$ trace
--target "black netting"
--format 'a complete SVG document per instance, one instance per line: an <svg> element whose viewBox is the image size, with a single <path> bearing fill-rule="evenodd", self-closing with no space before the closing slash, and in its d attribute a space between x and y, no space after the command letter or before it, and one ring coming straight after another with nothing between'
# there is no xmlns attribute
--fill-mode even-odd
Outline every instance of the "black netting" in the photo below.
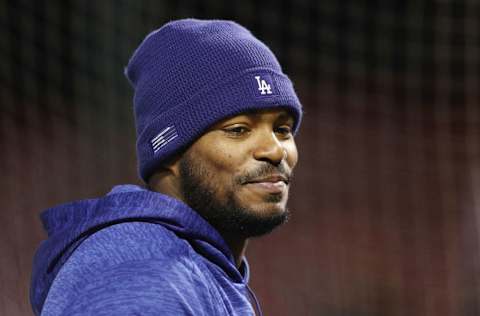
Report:
<svg viewBox="0 0 480 316"><path fill-rule="evenodd" d="M147 33L173 19L188 17L233 19L242 24L269 45L296 86L307 114L298 139L301 157L292 205L298 215L277 240L277 245L252 246L253 283L269 315L479 315L479 286L480 138L480 2L472 0L400 1L222 1L132 1L124 0L14 1L2 0L0 6L0 166L2 200L0 250L7 254L0 270L0 315L24 315L29 313L26 294L32 252L42 237L37 215L41 209L59 202L102 194L115 183L137 182L132 91L122 72L131 54Z"/></svg>

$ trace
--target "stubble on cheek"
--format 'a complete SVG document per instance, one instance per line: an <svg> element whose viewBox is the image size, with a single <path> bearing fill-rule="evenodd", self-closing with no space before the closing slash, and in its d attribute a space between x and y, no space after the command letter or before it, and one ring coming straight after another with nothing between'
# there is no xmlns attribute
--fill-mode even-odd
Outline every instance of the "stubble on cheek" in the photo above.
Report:
<svg viewBox="0 0 480 316"><path fill-rule="evenodd" d="M219 175L215 176L199 161L191 158L187 155L182 158L180 163L182 190L186 203L203 217L220 232L226 232L245 236L246 237L259 236L268 233L274 228L288 220L288 211L284 205L281 210L275 210L282 199L282 196L267 195L259 199L248 198L248 194L242 197L244 190L235 177L222 181ZM226 183L221 186L221 182Z"/></svg>

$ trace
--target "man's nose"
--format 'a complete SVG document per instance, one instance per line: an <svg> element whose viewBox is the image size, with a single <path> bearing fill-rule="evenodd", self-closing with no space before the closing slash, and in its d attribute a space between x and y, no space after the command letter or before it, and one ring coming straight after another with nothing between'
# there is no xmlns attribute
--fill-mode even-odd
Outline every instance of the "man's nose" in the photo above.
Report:
<svg viewBox="0 0 480 316"><path fill-rule="evenodd" d="M267 133L263 133L259 137L253 154L255 159L262 161L267 161L275 165L277 165L281 163L283 159L286 159L287 154L286 150L282 144L279 140L274 132L269 132Z"/></svg>

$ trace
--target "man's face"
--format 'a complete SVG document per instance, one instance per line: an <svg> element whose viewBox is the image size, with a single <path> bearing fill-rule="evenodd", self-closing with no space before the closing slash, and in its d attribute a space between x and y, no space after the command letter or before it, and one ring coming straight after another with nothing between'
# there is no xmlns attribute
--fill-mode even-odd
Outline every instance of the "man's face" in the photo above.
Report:
<svg viewBox="0 0 480 316"><path fill-rule="evenodd" d="M287 111L278 109L247 113L224 120L215 125L194 143L185 153L180 160L180 181L183 200L205 218L222 233L246 237L258 236L269 232L275 227L286 221L288 217L287 203L290 180L298 158L298 154L292 133L293 118Z"/></svg>

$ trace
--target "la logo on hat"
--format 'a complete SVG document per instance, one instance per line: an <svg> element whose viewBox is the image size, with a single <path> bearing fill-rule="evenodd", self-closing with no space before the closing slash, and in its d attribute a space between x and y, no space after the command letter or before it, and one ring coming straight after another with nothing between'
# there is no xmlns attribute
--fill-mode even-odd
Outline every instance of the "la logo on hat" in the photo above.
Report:
<svg viewBox="0 0 480 316"><path fill-rule="evenodd" d="M258 90L259 90L261 95L272 94L271 87L271 85L267 83L267 81L266 80L261 78L261 76L255 76L258 86Z"/></svg>

